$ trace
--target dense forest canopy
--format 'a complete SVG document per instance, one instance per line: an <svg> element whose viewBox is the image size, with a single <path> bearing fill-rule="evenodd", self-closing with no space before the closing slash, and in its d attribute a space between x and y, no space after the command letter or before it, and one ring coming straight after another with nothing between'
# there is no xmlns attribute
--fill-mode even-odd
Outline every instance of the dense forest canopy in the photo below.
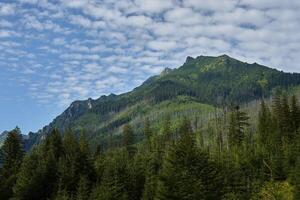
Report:
<svg viewBox="0 0 300 200"><path fill-rule="evenodd" d="M25 153L19 129L10 131L1 149L0 188L0 199L37 200L43 199L66 200L85 200L89 199L110 200L122 199L126 200L179 199L195 200L202 199L214 200L219 199L269 199L296 200L300 199L300 110L298 98L285 92L277 92L271 102L266 99L261 99L258 117L253 120L250 113L245 108L238 106L233 106L227 111L208 121L204 128L195 125L195 119L183 117L180 121L174 121L170 116L166 115L157 132L147 117L143 124L143 138L140 142L136 142L136 130L129 124L124 124L120 140L115 140L107 136L107 145L91 148L86 137L87 133L83 132L77 137L70 128L63 134L56 129L51 132L40 145L36 146L30 151Z"/></svg>
<svg viewBox="0 0 300 200"><path fill-rule="evenodd" d="M159 75L151 77L140 86L130 92L118 95L103 96L96 100L76 101L50 124L37 133L31 133L24 138L19 128L1 134L0 163L0 199L29 200L86 200L90 199L109 200L201 200L267 199L300 200L300 116L299 95L300 75L281 72L261 65L245 63L224 55L217 57L200 56L196 58L188 57L185 63L177 69L166 69Z"/></svg>

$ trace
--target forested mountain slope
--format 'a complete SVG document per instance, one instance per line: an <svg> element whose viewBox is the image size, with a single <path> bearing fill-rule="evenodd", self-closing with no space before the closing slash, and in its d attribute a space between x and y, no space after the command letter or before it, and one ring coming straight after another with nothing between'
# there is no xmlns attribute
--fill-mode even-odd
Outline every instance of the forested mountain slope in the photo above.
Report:
<svg viewBox="0 0 300 200"><path fill-rule="evenodd" d="M27 149L41 141L45 135L55 128L63 131L67 129L71 129L75 132L86 131L89 141L95 144L106 141L108 135L112 135L117 137L121 130L121 126L127 123L131 123L135 130L139 131L146 117L149 119L153 125L158 127L163 118L167 115L171 117L173 121L184 116L195 117L199 118L200 124L209 119L216 109L227 106L230 104L242 104L271 94L274 88L279 87L286 88L298 85L300 84L300 74L286 73L257 64L250 64L236 60L226 55L217 57L201 56L195 58L187 57L186 62L180 67L176 69L166 69L159 75L151 77L140 86L130 92L119 95L102 96L96 100L90 99L83 101L74 101L65 111L37 133L30 133L29 138L26 142Z"/></svg>

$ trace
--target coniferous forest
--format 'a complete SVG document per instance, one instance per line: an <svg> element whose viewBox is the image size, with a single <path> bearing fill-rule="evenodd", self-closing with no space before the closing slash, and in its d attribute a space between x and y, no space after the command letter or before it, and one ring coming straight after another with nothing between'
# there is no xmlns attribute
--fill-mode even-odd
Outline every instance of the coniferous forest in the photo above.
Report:
<svg viewBox="0 0 300 200"><path fill-rule="evenodd" d="M300 200L300 0L48 0L0 0L0 200Z"/></svg>
<svg viewBox="0 0 300 200"><path fill-rule="evenodd" d="M91 147L84 131L79 134L74 134L70 128L63 133L55 129L40 144L35 146L29 151L25 152L19 128L10 131L1 149L0 188L0 199L31 200L51 199L56 200L155 200L201 200L235 199L300 200L300 110L299 101L296 96L288 95L284 92L277 92L270 101L261 99L258 117L250 120L250 114L240 106L233 105L224 113L215 117L206 130L195 126L192 119L185 117L175 124L170 116L165 116L159 132L153 131L151 120L145 118L143 125L143 139L137 142L134 128L129 124L124 125L120 140L114 140L109 136L106 147L99 145L95 148ZM215 137L203 137L205 132Z"/></svg>

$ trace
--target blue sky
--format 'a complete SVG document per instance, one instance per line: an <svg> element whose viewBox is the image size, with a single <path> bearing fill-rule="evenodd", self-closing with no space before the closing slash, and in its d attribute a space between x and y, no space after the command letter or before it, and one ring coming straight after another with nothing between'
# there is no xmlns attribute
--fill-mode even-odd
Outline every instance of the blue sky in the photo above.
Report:
<svg viewBox="0 0 300 200"><path fill-rule="evenodd" d="M87 0L0 0L0 131L11 129L18 125L25 134L29 131L35 131L47 124L73 101L78 99L97 98L103 94L120 93L130 90L140 84L149 76L160 73L165 67L175 68L181 65L187 56L227 54L238 59L252 63L256 62L277 68L281 70L293 72L300 72L300 1L296 0L209 0Z"/></svg>

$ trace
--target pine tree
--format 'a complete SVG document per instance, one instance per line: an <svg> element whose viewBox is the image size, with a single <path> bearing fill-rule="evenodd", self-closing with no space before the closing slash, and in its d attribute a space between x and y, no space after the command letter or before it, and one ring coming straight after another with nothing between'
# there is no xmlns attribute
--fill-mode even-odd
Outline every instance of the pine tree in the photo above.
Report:
<svg viewBox="0 0 300 200"><path fill-rule="evenodd" d="M24 199L24 200L29 199L35 200L43 199L47 199L53 196L57 189L58 174L57 167L58 161L61 155L63 154L62 149L62 141L60 133L56 130L53 130L50 135L47 136L44 142L34 149L34 150L27 154L20 168L18 175L16 184L13 189L14 191L14 197L19 200Z"/></svg>
<svg viewBox="0 0 300 200"><path fill-rule="evenodd" d="M300 156L296 163L296 166L293 172L293 180L295 189L294 198L296 200L300 199Z"/></svg>
<svg viewBox="0 0 300 200"><path fill-rule="evenodd" d="M59 181L59 183L61 191L66 191L69 195L74 196L76 192L77 188L77 183L78 183L81 172L82 167L81 157L81 153L80 146L78 142L73 133L69 130L65 133L64 137L63 142L64 155L60 158L58 165Z"/></svg>
<svg viewBox="0 0 300 200"><path fill-rule="evenodd" d="M61 134L58 129L54 129L46 138L45 142L44 143L44 152L46 155L48 151L52 151L54 156L56 160L63 154L63 149L62 138Z"/></svg>
<svg viewBox="0 0 300 200"><path fill-rule="evenodd" d="M73 200L73 197L72 199L66 190L62 190L60 189L57 193L57 194L54 199L55 200Z"/></svg>
<svg viewBox="0 0 300 200"><path fill-rule="evenodd" d="M21 165L24 154L22 139L19 128L18 127L13 130L9 132L7 137L2 147L1 146L2 159L3 165L0 172L0 199L4 199L2 200L8 199L13 196L13 191L12 189L17 179L17 174L19 170L20 165Z"/></svg>
<svg viewBox="0 0 300 200"><path fill-rule="evenodd" d="M78 185L76 196L76 200L85 200L89 199L89 192L90 194L89 187L88 178L86 176L82 175L79 180Z"/></svg>
<svg viewBox="0 0 300 200"><path fill-rule="evenodd" d="M293 130L292 131L297 133L299 132L300 124L300 109L297 97L294 94L291 99L291 114L292 128Z"/></svg>
<svg viewBox="0 0 300 200"><path fill-rule="evenodd" d="M282 118L283 116L281 123L282 128L283 132L284 135L283 135L288 142L294 139L294 135L292 129L291 112L290 109L287 95L285 93L282 98Z"/></svg>
<svg viewBox="0 0 300 200"><path fill-rule="evenodd" d="M171 116L167 115L164 121L162 128L162 132L165 142L168 142L172 140L171 124L170 117Z"/></svg>
<svg viewBox="0 0 300 200"><path fill-rule="evenodd" d="M109 153L106 157L102 166L104 166L103 172L101 172L102 176L101 178L101 182L96 185L93 190L91 197L91 199L97 199L114 200L118 199L123 200L128 200L128 195L126 189L126 184L130 179L128 173L128 152L116 151Z"/></svg>
<svg viewBox="0 0 300 200"><path fill-rule="evenodd" d="M143 195L142 199L145 200L154 200L157 186L159 169L160 169L160 163L158 159L158 152L149 152L146 156L146 162L145 177L145 181Z"/></svg>
<svg viewBox="0 0 300 200"><path fill-rule="evenodd" d="M87 140L86 135L83 131L80 135L79 142L79 151L80 149L79 155L79 159L78 161L80 165L79 169L81 174L82 174L87 177L89 179L95 178L93 176L94 173L93 170L91 153L88 141Z"/></svg>
<svg viewBox="0 0 300 200"><path fill-rule="evenodd" d="M279 90L278 89L275 93L274 97L273 95L272 106L273 110L272 111L273 113L279 128L282 129L282 127L278 125L283 123L282 122L284 117L282 113L282 92ZM280 130L281 132L283 131L281 130Z"/></svg>
<svg viewBox="0 0 300 200"><path fill-rule="evenodd" d="M259 110L258 125L258 129L260 144L263 145L269 146L271 141L272 127L272 117L269 108L264 101L265 100L262 100L261 105L260 112Z"/></svg>
<svg viewBox="0 0 300 200"><path fill-rule="evenodd" d="M244 139L245 137L245 128L249 126L248 119L249 121L249 116L248 118L247 113L240 111L239 105L238 107L237 105L231 113L230 116L229 135L229 141L231 144L231 146L236 145L240 145Z"/></svg>
<svg viewBox="0 0 300 200"><path fill-rule="evenodd" d="M293 166L289 166L293 169L291 169L291 173L290 175L292 183L294 186L294 199L296 200L300 199L300 135L298 135L295 140L293 144L292 152L291 153L295 162Z"/></svg>
<svg viewBox="0 0 300 200"><path fill-rule="evenodd" d="M49 197L48 192L44 186L47 182L45 174L46 174L46 169L44 166L45 163L42 161L42 157L41 148L35 148L31 153L26 155L21 166L20 171L18 174L17 180L15 185L13 189L14 193L14 198L20 200L25 200L29 199L34 200L45 199Z"/></svg>
<svg viewBox="0 0 300 200"><path fill-rule="evenodd" d="M129 124L125 124L127 125L124 125L123 130L123 145L126 149L128 153L130 156L131 158L134 154L136 149L135 149L133 145L134 143L134 136L131 126Z"/></svg>
<svg viewBox="0 0 300 200"><path fill-rule="evenodd" d="M101 156L101 155L103 152L102 148L100 144L98 144L96 148L96 151L94 153L94 159L95 159L100 156Z"/></svg>
<svg viewBox="0 0 300 200"><path fill-rule="evenodd" d="M194 135L191 133L187 123L184 121L180 128L181 131L179 140L175 144L171 146L166 155L164 160L163 167L158 185L158 189L156 198L161 200L166 199L186 199L190 200L197 199L220 199L222 195L223 185L221 177L215 164L209 160L208 154L197 149L195 142Z"/></svg>
<svg viewBox="0 0 300 200"><path fill-rule="evenodd" d="M149 119L148 118L145 120L144 131L144 135L147 148L147 149L151 151L151 141L152 131L151 131Z"/></svg>

